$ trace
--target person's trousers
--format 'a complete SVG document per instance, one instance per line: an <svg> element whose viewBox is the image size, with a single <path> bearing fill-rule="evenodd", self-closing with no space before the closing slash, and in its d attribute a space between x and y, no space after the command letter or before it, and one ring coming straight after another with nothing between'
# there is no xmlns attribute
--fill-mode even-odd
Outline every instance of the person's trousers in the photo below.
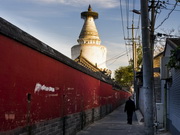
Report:
<svg viewBox="0 0 180 135"><path fill-rule="evenodd" d="M132 120L133 112L127 112L127 122L128 124L132 124Z"/></svg>

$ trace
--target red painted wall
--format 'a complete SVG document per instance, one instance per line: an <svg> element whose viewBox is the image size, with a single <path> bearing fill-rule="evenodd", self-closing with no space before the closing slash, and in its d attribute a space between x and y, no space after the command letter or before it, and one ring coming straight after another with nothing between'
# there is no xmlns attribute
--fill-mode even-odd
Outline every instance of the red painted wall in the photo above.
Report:
<svg viewBox="0 0 180 135"><path fill-rule="evenodd" d="M111 104L115 107L129 96L129 93L122 91L117 91L113 90L111 85L92 77L62 63L43 54L9 38L2 35L0 35L0 115L0 131L4 131L13 129L22 126L46 120L64 116L73 113L107 104ZM31 94L31 99L32 100L28 101L28 94Z"/></svg>

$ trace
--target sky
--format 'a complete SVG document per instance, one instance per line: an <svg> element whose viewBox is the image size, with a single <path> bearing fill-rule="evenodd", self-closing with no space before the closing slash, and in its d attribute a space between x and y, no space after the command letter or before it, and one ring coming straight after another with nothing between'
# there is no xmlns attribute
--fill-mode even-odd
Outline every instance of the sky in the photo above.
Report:
<svg viewBox="0 0 180 135"><path fill-rule="evenodd" d="M43 42L70 58L71 58L71 47L77 44L77 40L78 38L84 22L80 16L81 12L87 11L89 4L91 4L92 10L99 13L99 18L95 20L96 25L101 41L101 45L104 45L107 49L107 62L106 64L108 68L113 71L121 66L127 66L130 58L132 58L132 46L124 44L129 42L124 40L124 38L131 38L131 34L132 28L131 24L134 23L135 28L139 27L140 28L135 30L135 37L141 36L140 23L140 15L134 14L132 13L132 9L140 10L140 4L139 0L0 0L0 16L11 23ZM180 4L179 2L175 9L171 14L164 22L162 21L166 18L173 7L176 0L172 0L165 9L159 10L156 21L156 27L163 22L163 24L157 29L155 29L155 32L168 33L172 28L176 30L174 33L180 28Z"/></svg>

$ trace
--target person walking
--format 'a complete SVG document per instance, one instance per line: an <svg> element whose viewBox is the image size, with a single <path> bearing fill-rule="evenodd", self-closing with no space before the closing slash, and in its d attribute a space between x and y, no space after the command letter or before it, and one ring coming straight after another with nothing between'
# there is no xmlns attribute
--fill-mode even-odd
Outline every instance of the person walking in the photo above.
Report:
<svg viewBox="0 0 180 135"><path fill-rule="evenodd" d="M125 105L124 112L128 113L127 114L127 122L128 124L132 124L132 120L133 112L135 112L135 104L133 100L132 101L132 97L129 97L129 98L128 102L127 100Z"/></svg>

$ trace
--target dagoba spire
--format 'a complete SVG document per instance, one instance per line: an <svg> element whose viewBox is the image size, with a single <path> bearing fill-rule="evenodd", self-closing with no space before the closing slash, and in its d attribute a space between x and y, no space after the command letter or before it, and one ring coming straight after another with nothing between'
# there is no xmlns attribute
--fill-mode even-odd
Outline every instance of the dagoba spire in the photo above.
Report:
<svg viewBox="0 0 180 135"><path fill-rule="evenodd" d="M71 51L72 59L77 60L77 58L81 58L85 59L93 65L98 68L102 70L107 69L106 64L106 58L107 50L105 46L101 45L101 41L99 37L99 36L94 20L98 18L98 13L93 11L91 5L90 4L87 10L81 13L81 18L84 19L84 24L80 33L78 40L78 45L73 46L71 49Z"/></svg>
<svg viewBox="0 0 180 135"><path fill-rule="evenodd" d="M89 3L88 11L92 11L91 5Z"/></svg>
<svg viewBox="0 0 180 135"><path fill-rule="evenodd" d="M79 39L77 40L79 44L96 44L100 45L101 41L99 37L97 29L95 24L94 19L97 19L98 17L98 13L93 11L92 10L91 5L89 5L88 9L89 10L81 13L81 18L85 20L83 27L79 36Z"/></svg>

